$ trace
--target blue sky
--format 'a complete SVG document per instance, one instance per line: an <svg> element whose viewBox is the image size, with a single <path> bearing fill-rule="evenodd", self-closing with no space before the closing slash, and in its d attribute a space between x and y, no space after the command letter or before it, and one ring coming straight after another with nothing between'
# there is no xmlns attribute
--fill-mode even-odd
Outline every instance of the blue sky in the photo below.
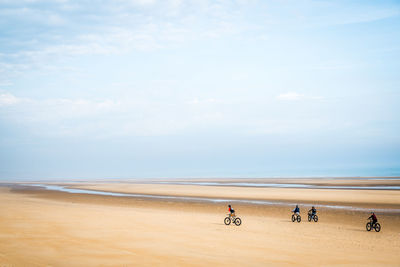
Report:
<svg viewBox="0 0 400 267"><path fill-rule="evenodd" d="M255 0L211 1L204 0L56 1L0 1L0 179L120 178L141 177L243 177L351 175L400 175L400 5L398 1L260 1Z"/></svg>

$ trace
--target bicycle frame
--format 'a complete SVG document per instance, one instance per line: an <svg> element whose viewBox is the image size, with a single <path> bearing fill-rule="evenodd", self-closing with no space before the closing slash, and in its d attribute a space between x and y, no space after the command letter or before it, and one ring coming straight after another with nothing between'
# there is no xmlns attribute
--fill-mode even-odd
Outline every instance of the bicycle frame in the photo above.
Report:
<svg viewBox="0 0 400 267"><path fill-rule="evenodd" d="M236 215L234 214L227 214L231 219L235 219L236 217Z"/></svg>

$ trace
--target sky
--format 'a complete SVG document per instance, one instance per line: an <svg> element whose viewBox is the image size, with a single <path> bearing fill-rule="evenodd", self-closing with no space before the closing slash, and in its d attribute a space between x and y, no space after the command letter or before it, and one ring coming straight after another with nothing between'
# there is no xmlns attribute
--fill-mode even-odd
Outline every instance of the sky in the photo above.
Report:
<svg viewBox="0 0 400 267"><path fill-rule="evenodd" d="M0 179L67 179L213 177L275 177L400 175L400 1L347 1L191 0L126 0L105 1L33 0L0 0Z"/></svg>

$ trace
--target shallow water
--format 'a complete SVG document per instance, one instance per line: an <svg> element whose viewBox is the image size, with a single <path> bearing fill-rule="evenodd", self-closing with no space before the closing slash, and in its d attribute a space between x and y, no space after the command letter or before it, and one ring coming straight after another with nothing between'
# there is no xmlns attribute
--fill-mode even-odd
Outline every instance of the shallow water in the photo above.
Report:
<svg viewBox="0 0 400 267"><path fill-rule="evenodd" d="M293 207L297 204L310 206L310 204L300 203L295 203L275 201L257 200L235 199L218 198L196 197L176 196L154 195L143 194L125 193L109 192L105 191L91 190L71 188L64 186L58 185L36 184L22 184L25 186L41 187L47 190L51 190L75 194L85 194L100 195L122 197L142 198L157 199L171 200L184 201L203 202L220 203L233 203L244 204L267 205L273 205L288 206ZM348 210L365 212L369 212L372 210L367 208L349 206L339 205L318 205L317 208L323 208L344 210ZM373 211L383 213L400 213L400 209L389 209L375 208Z"/></svg>
<svg viewBox="0 0 400 267"><path fill-rule="evenodd" d="M260 187L283 188L294 188L317 189L345 189L352 190L350 189L363 190L400 190L400 186L394 186L390 185L386 186L384 185L380 186L340 186L342 185L334 186L319 185L292 183L288 184L282 183L268 183L234 182L155 182L153 183L165 184L188 185L213 186L226 186L249 187Z"/></svg>

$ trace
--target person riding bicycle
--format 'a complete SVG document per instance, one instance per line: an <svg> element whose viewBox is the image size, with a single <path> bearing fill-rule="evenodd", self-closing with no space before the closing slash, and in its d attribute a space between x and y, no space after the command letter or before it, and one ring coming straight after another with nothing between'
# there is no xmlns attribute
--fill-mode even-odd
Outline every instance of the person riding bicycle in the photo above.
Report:
<svg viewBox="0 0 400 267"><path fill-rule="evenodd" d="M293 211L294 214L298 214L299 216L300 210L298 206L297 204L295 208Z"/></svg>
<svg viewBox="0 0 400 267"><path fill-rule="evenodd" d="M371 211L371 215L368 219L372 220L372 225L375 225L378 221L376 216L373 211L372 213Z"/></svg>
<svg viewBox="0 0 400 267"><path fill-rule="evenodd" d="M309 215L314 216L316 215L317 211L315 207L313 205L312 207L308 212Z"/></svg>
<svg viewBox="0 0 400 267"><path fill-rule="evenodd" d="M232 209L231 205L228 205L228 211L230 212L230 216L235 216L235 212L233 208Z"/></svg>

